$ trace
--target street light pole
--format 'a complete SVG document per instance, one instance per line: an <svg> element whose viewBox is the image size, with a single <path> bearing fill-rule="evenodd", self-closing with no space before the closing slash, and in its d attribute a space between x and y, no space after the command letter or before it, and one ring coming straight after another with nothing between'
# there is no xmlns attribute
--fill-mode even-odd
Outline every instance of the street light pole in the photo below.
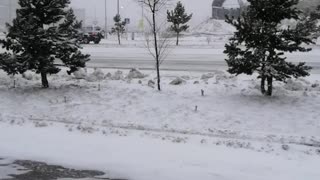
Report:
<svg viewBox="0 0 320 180"><path fill-rule="evenodd" d="M105 0L105 39L109 38L108 37L107 23L107 0Z"/></svg>
<svg viewBox="0 0 320 180"><path fill-rule="evenodd" d="M9 5L9 22L11 22L12 18L12 4L11 0L8 1Z"/></svg>

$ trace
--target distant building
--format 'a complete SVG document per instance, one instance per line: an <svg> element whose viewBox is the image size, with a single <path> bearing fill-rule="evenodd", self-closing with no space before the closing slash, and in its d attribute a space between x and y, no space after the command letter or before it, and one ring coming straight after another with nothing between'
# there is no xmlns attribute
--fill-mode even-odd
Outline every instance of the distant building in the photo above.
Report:
<svg viewBox="0 0 320 180"><path fill-rule="evenodd" d="M16 16L16 10L18 7L18 0L0 0L0 31L4 31L5 29L5 24L8 23L12 23L12 21Z"/></svg>
<svg viewBox="0 0 320 180"><path fill-rule="evenodd" d="M85 26L86 24L86 10L84 9L73 9L75 15L78 21L82 21L82 25Z"/></svg>
<svg viewBox="0 0 320 180"><path fill-rule="evenodd" d="M245 3L241 0L214 0L212 4L212 18L215 19L221 19L221 20L225 19L225 16L235 17L236 18L240 16L243 8L245 5Z"/></svg>

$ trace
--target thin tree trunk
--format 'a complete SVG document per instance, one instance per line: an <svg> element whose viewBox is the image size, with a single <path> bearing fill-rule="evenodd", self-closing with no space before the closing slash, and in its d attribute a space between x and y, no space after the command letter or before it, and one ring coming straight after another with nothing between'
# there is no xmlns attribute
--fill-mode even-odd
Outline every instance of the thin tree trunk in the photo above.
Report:
<svg viewBox="0 0 320 180"><path fill-rule="evenodd" d="M117 34L118 36L118 42L120 46L121 44L121 38L120 40L121 36L120 38L120 33L119 30Z"/></svg>
<svg viewBox="0 0 320 180"><path fill-rule="evenodd" d="M177 37L176 46L179 46L179 33L177 33Z"/></svg>
<svg viewBox="0 0 320 180"><path fill-rule="evenodd" d="M158 48L157 38L156 23L155 11L152 12L153 20L153 28L154 42L155 46L156 62L157 78L157 80L158 90L161 91L160 78L160 62ZM155 7L154 8L155 10Z"/></svg>
<svg viewBox="0 0 320 180"><path fill-rule="evenodd" d="M265 84L266 78L267 77L263 76L261 78L261 92L264 96L266 93Z"/></svg>
<svg viewBox="0 0 320 180"><path fill-rule="evenodd" d="M48 88L49 86L49 84L47 78L47 73L45 72L41 72L41 76L42 84L43 88Z"/></svg>
<svg viewBox="0 0 320 180"><path fill-rule="evenodd" d="M267 96L272 96L273 90L273 78L271 77L269 77L267 78L268 86Z"/></svg>

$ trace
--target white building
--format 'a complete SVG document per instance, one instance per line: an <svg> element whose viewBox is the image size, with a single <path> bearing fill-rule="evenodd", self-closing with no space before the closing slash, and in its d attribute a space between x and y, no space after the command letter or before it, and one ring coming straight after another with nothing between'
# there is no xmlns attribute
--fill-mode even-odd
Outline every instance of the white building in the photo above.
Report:
<svg viewBox="0 0 320 180"><path fill-rule="evenodd" d="M212 4L212 18L215 19L225 19L226 16L235 17L239 17L247 1L245 0L214 0Z"/></svg>

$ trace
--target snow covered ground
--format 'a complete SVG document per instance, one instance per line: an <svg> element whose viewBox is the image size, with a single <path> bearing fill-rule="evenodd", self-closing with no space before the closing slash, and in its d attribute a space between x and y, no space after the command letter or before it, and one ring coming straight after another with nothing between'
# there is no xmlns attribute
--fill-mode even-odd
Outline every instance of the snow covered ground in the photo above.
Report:
<svg viewBox="0 0 320 180"><path fill-rule="evenodd" d="M112 69L81 71L70 77L65 72L50 77L51 88L42 90L39 76L28 72L25 76L8 77L4 72L0 71L0 163L23 159L47 162L71 168L99 170L106 172L106 177L134 180L260 180L318 180L320 176L319 170L320 162L320 83L319 68L312 71L312 77L290 81L286 84L276 83L274 96L270 98L264 97L259 93L259 82L254 77L244 76L234 77L222 70L226 69L224 59L223 48L229 36L223 34L212 36L208 29L210 23L200 29L198 35L188 34L181 38L181 46L172 48L168 57L162 65L162 69L199 70L208 72L162 71L162 93L152 87L156 77L154 71L141 71L145 76L138 80L129 75L129 70L119 71ZM143 37L137 36L135 41L124 38L123 45L118 46L115 38L104 40L98 45L84 45L83 52L91 54L92 59L87 66L94 67L153 68L153 61L144 46ZM288 60L293 62L304 61L313 66L319 67L320 50L318 46L313 46L314 50L309 53L288 54ZM7 178L9 173L21 173L14 167L0 166L0 179ZM178 77L183 81L181 85L169 85ZM203 89L204 96L200 96Z"/></svg>
<svg viewBox="0 0 320 180"><path fill-rule="evenodd" d="M151 87L155 76L154 71L142 71L147 77L135 79L125 71L88 69L87 74L83 71L72 76L61 73L50 77L51 89L41 89L39 76L29 73L22 77L18 76L13 78L8 77L1 71L0 76L0 156L13 159L29 159L86 169L102 170L112 177L139 180L192 180L196 179L207 180L217 179L240 180L274 179L285 180L301 179L318 180L320 176L318 169L320 162L320 75L313 75L308 78L289 81L286 85L276 83L275 96L268 98L260 95L258 81L253 77L244 76L234 77L222 71L213 71L207 74L191 72L174 72L166 71L162 73L162 93ZM184 82L180 85L170 85L171 81L179 77ZM201 90L205 92L201 97Z"/></svg>

